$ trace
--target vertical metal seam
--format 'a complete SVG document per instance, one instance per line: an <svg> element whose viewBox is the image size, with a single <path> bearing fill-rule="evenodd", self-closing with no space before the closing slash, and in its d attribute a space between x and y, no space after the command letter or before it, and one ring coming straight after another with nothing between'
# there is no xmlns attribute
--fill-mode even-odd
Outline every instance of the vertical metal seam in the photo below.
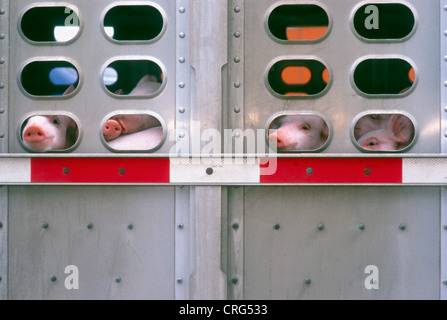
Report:
<svg viewBox="0 0 447 320"><path fill-rule="evenodd" d="M9 80L9 0L0 0L0 87L0 154L8 152L8 146L9 132L8 128ZM4 300L8 299L8 230L8 187L4 186L0 186L0 300Z"/></svg>
<svg viewBox="0 0 447 320"><path fill-rule="evenodd" d="M441 116L441 136L440 134L441 153L443 154L447 153L447 74L447 0L442 0L440 3L440 62L441 77L440 82L440 96L441 108L440 112ZM440 216L440 300L447 300L447 229L444 227L447 226L447 187L441 187Z"/></svg>
<svg viewBox="0 0 447 320"><path fill-rule="evenodd" d="M176 29L176 93L176 118L174 131L175 133L175 140L183 139L184 143L181 143L182 149L177 151L184 153L189 152L189 139L184 139L189 133L191 109L191 100L190 96L191 92L189 83L191 79L190 54L190 0L177 0L175 21ZM189 268L190 246L188 240L190 236L189 210L190 206L185 204L190 202L190 187L175 187L175 254L174 265L175 275L175 300L185 300L189 299L189 280L190 272Z"/></svg>

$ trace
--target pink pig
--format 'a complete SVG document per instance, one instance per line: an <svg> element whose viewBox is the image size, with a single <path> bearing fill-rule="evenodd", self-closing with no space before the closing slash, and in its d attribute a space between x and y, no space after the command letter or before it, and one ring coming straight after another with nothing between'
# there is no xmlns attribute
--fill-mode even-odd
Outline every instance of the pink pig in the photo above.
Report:
<svg viewBox="0 0 447 320"><path fill-rule="evenodd" d="M277 151L312 151L320 148L327 142L329 134L329 129L327 124L321 117L314 115L287 115L276 119L275 124L271 129L278 129L268 136L269 141L276 145Z"/></svg>

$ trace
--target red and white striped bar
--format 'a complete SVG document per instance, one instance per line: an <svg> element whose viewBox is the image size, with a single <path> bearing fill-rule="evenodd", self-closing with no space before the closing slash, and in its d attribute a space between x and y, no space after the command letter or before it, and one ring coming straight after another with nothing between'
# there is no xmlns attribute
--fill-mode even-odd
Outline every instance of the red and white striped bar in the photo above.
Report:
<svg viewBox="0 0 447 320"><path fill-rule="evenodd" d="M447 158L433 157L422 158L382 157L304 157L294 158L290 157L280 158L200 158L104 157L0 157L0 185L33 184L133 184L178 185L447 185Z"/></svg>

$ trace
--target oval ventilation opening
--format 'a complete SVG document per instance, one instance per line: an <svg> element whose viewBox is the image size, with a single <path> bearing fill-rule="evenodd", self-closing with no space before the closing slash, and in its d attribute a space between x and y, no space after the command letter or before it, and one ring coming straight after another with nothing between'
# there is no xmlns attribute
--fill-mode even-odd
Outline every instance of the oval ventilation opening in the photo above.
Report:
<svg viewBox="0 0 447 320"><path fill-rule="evenodd" d="M67 95L72 93L76 89L79 84L79 73L75 66L69 62L65 61L33 61L26 65L21 72L20 80L23 88L27 93L33 96L46 96L46 97Z"/></svg>
<svg viewBox="0 0 447 320"><path fill-rule="evenodd" d="M413 66L405 60L397 58L390 58L386 59L368 59L359 63L355 69L353 77L355 86L362 92L369 95L398 95L406 92L413 87L415 79L414 70Z"/></svg>
<svg viewBox="0 0 447 320"><path fill-rule="evenodd" d="M113 94L119 96L137 97L140 96L151 96L159 92L165 79L160 65L153 61L149 60L117 60L108 65L105 70L103 77L103 82L106 88Z"/></svg>
<svg viewBox="0 0 447 320"><path fill-rule="evenodd" d="M398 40L403 39L410 35L415 27L415 17L411 9L405 5L400 3L368 3L359 8L354 15L353 20L353 25L355 30L360 37L370 40Z"/></svg>
<svg viewBox="0 0 447 320"><path fill-rule="evenodd" d="M78 125L74 119L67 115L57 114L47 114L43 115L35 115L26 119L21 126L21 142L25 148L31 152L43 153L44 152L63 152L70 151L78 141L79 137L79 129Z"/></svg>
<svg viewBox="0 0 447 320"><path fill-rule="evenodd" d="M354 139L360 149L367 152L378 152L382 151L391 152L397 152L402 151L409 147L413 142L415 138L415 126L410 118L403 114L394 114L385 113L381 114L369 114L362 117L354 124Z"/></svg>
<svg viewBox="0 0 447 320"><path fill-rule="evenodd" d="M163 142L164 136L162 123L154 116L146 113L137 113L133 114L123 113L119 113L107 118L102 127L102 135L107 146L113 151L145 151L143 152L153 151L159 148Z"/></svg>
<svg viewBox="0 0 447 320"><path fill-rule="evenodd" d="M268 128L268 136L267 138L270 148L279 152L316 152L322 149L327 143L329 139L329 126L323 118L317 115L311 114L292 114L290 115L282 115L275 118L270 124Z"/></svg>
<svg viewBox="0 0 447 320"><path fill-rule="evenodd" d="M312 41L320 39L327 33L329 26L329 17L325 10L319 6L311 4L288 4L284 5L281 5L272 10L268 18L268 28L270 32L276 39L292 41Z"/></svg>
<svg viewBox="0 0 447 320"><path fill-rule="evenodd" d="M149 41L158 37L162 32L164 25L164 20L160 11L155 7L148 5L120 5L112 8L107 12L104 18L104 31L110 38L116 41Z"/></svg>
<svg viewBox="0 0 447 320"><path fill-rule="evenodd" d="M64 6L48 6L46 7L41 6L37 7L32 7L24 13L20 22L20 28L24 36L29 40L36 42L67 42L74 39L79 34L80 28L80 20L78 14L72 8Z"/></svg>
<svg viewBox="0 0 447 320"><path fill-rule="evenodd" d="M316 60L282 60L275 63L268 72L268 83L271 89L276 93L283 96L314 96L324 91L328 85L329 79L329 74L328 70L324 64Z"/></svg>

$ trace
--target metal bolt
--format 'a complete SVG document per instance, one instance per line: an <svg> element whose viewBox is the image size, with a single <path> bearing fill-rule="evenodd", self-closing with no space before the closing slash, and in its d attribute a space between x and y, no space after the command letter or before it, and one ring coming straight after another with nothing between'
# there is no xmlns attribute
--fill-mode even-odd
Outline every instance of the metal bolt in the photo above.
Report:
<svg viewBox="0 0 447 320"><path fill-rule="evenodd" d="M179 109L179 113L183 114L184 112L185 114L185 110L186 111L184 107L179 107L178 111Z"/></svg>
<svg viewBox="0 0 447 320"><path fill-rule="evenodd" d="M57 281L57 277L56 276L52 276L50 280L52 281L50 282L56 282Z"/></svg>
<svg viewBox="0 0 447 320"><path fill-rule="evenodd" d="M235 285L238 283L238 278L232 278L231 281L232 284Z"/></svg>
<svg viewBox="0 0 447 320"><path fill-rule="evenodd" d="M119 170L119 174L122 175L124 175L126 172L125 168L120 168Z"/></svg>
<svg viewBox="0 0 447 320"><path fill-rule="evenodd" d="M365 225L364 224L360 224L359 226L359 230L363 230L361 231L365 230Z"/></svg>
<svg viewBox="0 0 447 320"><path fill-rule="evenodd" d="M322 231L323 229L324 231L325 225L321 223L317 226L318 230Z"/></svg>
<svg viewBox="0 0 447 320"><path fill-rule="evenodd" d="M371 169L367 168L364 169L364 174L366 175L370 175L371 173Z"/></svg>
<svg viewBox="0 0 447 320"><path fill-rule="evenodd" d="M235 6L237 7L234 7L234 12L239 13L241 10L239 6Z"/></svg>
<svg viewBox="0 0 447 320"><path fill-rule="evenodd" d="M179 37L183 39L184 37L185 39L186 34L184 32L180 32L179 35Z"/></svg>
<svg viewBox="0 0 447 320"><path fill-rule="evenodd" d="M47 223L43 223L42 226L43 229L48 229L49 228L49 224Z"/></svg>
<svg viewBox="0 0 447 320"><path fill-rule="evenodd" d="M90 222L87 226L88 229L92 229L93 228L93 224L91 223Z"/></svg>
<svg viewBox="0 0 447 320"><path fill-rule="evenodd" d="M234 107L234 112L236 113L240 113L241 111L242 110L238 107Z"/></svg>
<svg viewBox="0 0 447 320"><path fill-rule="evenodd" d="M234 34L234 37L239 38L241 35L242 34L238 31L237 30Z"/></svg>
<svg viewBox="0 0 447 320"><path fill-rule="evenodd" d="M237 223L233 223L232 226L233 229L236 230L239 228L239 224Z"/></svg>
<svg viewBox="0 0 447 320"><path fill-rule="evenodd" d="M179 85L180 88L185 88L186 84L184 82L180 82Z"/></svg>
<svg viewBox="0 0 447 320"><path fill-rule="evenodd" d="M184 7L180 7L179 10L180 13L185 13L186 9Z"/></svg>
<svg viewBox="0 0 447 320"><path fill-rule="evenodd" d="M313 174L313 168L307 168L306 171L307 174L309 175Z"/></svg>
<svg viewBox="0 0 447 320"><path fill-rule="evenodd" d="M70 170L70 169L66 167L64 168L63 169L63 173L65 174L69 174Z"/></svg>
<svg viewBox="0 0 447 320"><path fill-rule="evenodd" d="M119 277L115 278L115 282L118 283L122 282L121 281L121 279L122 278Z"/></svg>
<svg viewBox="0 0 447 320"><path fill-rule="evenodd" d="M234 59L235 64L236 63L239 63L241 60L242 59L238 56L237 55Z"/></svg>
<svg viewBox="0 0 447 320"><path fill-rule="evenodd" d="M306 285L310 285L312 281L310 277L306 277L304 281L304 282Z"/></svg>
<svg viewBox="0 0 447 320"><path fill-rule="evenodd" d="M133 224L129 224L127 228L130 230L131 230L135 227L134 226Z"/></svg>
<svg viewBox="0 0 447 320"><path fill-rule="evenodd" d="M179 284L182 284L183 283L183 279L181 278L177 278L176 282Z"/></svg>
<svg viewBox="0 0 447 320"><path fill-rule="evenodd" d="M403 231L406 230L406 225L402 224L400 224L399 227L399 229Z"/></svg>
<svg viewBox="0 0 447 320"><path fill-rule="evenodd" d="M214 171L213 170L212 168L208 168L207 167L206 172L208 175L212 175Z"/></svg>
<svg viewBox="0 0 447 320"><path fill-rule="evenodd" d="M238 81L237 80L234 84L235 89L236 88L240 88L241 87L241 83Z"/></svg>
<svg viewBox="0 0 447 320"><path fill-rule="evenodd" d="M183 57L180 57L179 60L180 63L185 63L186 61L187 60Z"/></svg>
<svg viewBox="0 0 447 320"><path fill-rule="evenodd" d="M280 229L280 225L279 224L275 224L273 228L276 230L279 230Z"/></svg>

